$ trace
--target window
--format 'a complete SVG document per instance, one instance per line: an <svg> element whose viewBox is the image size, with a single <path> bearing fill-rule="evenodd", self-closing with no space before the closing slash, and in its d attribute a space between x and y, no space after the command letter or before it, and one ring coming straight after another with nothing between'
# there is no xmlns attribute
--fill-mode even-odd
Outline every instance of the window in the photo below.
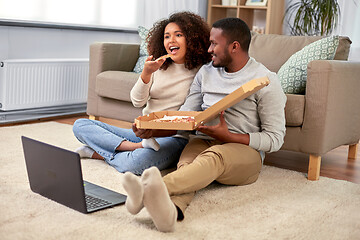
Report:
<svg viewBox="0 0 360 240"><path fill-rule="evenodd" d="M77 26L122 29L136 29L138 25L137 10L138 0L0 0L0 21L4 22L27 23L47 24Z"/></svg>

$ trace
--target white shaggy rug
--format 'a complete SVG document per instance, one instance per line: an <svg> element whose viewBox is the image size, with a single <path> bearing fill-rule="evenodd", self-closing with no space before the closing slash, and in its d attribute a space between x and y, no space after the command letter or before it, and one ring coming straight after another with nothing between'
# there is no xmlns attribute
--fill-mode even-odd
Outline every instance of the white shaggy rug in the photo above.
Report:
<svg viewBox="0 0 360 240"><path fill-rule="evenodd" d="M250 186L232 187L214 184L198 192L195 198L186 212L184 221L177 223L175 233L159 233L144 209L135 217L128 213L123 205L89 214L83 214L52 201L32 192L29 187L20 138L23 135L43 141L66 149L73 150L81 145L72 134L72 126L53 122L46 122L8 127L0 127L0 239L166 239L327 239L360 239L360 185L348 182L321 177L317 182L308 181L302 173L264 166L258 181ZM125 194L121 184L122 175L102 161L94 160L82 160L84 179Z"/></svg>

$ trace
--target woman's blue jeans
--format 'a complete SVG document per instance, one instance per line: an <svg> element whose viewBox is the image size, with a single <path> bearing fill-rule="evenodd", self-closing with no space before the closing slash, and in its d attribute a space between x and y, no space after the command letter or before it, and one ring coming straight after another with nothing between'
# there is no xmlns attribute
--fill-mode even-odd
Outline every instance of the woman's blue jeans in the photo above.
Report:
<svg viewBox="0 0 360 240"><path fill-rule="evenodd" d="M74 123L73 130L74 134L79 141L91 148L104 158L107 163L112 166L118 171L123 173L129 171L140 176L144 170L152 166L156 166L161 170L168 168L172 166L176 166L182 151L188 142L187 139L175 137L169 137L155 138L160 145L160 150L156 151L148 148L139 148L133 151L117 151L116 149L122 141L141 142L141 138L137 137L131 129L122 129L99 121L87 119L79 119Z"/></svg>

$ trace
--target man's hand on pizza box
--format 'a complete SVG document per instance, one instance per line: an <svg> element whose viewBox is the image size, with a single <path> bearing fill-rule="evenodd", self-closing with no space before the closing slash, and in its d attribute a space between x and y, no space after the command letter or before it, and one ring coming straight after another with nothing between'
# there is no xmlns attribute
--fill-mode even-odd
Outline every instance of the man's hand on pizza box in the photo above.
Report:
<svg viewBox="0 0 360 240"><path fill-rule="evenodd" d="M212 126L206 126L202 125L197 128L197 130L205 134L223 142L229 142L229 137L230 133L228 129L227 125L224 118L224 111L222 111L219 116L220 121L219 124Z"/></svg>

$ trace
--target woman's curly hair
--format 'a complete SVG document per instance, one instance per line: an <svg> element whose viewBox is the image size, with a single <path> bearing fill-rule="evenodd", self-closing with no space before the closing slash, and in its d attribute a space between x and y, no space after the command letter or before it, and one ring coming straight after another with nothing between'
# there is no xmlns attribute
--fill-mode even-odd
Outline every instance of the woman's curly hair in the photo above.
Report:
<svg viewBox="0 0 360 240"><path fill-rule="evenodd" d="M165 27L170 23L176 23L179 27L184 35L186 40L186 44L185 67L190 70L198 67L211 61L211 55L207 51L210 44L209 38L210 36L210 29L206 22L199 16L193 13L185 11L172 14L168 19L162 20L154 24L154 25L150 30L146 40L148 44L148 51L149 55L153 55L155 59L163 55L167 54L164 44L164 35ZM160 69L166 70L173 61L171 58L168 58L161 67Z"/></svg>

